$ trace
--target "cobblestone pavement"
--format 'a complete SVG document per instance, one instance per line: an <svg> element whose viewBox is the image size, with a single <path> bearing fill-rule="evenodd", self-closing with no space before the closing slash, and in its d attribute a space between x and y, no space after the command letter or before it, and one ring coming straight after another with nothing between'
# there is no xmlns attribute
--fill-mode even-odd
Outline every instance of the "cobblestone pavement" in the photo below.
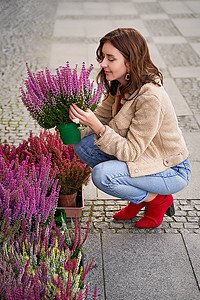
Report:
<svg viewBox="0 0 200 300"><path fill-rule="evenodd" d="M199 179L199 155L198 151L200 144L200 37L200 8L199 1L170 1L155 0L97 1L21 0L12 0L6 1L0 0L0 26L1 30L0 37L0 81L1 85L0 102L0 136L1 142L5 139L16 145L28 138L31 129L35 135L42 130L31 118L19 99L19 87L26 76L25 64L27 60L35 71L39 70L47 65L51 68L63 59L66 60L66 55L71 56L72 61L84 60L84 55L92 64L96 54L90 50L96 47L102 32L109 32L111 27L135 27L142 32L148 42L153 59L162 72L170 93L170 97L175 98L179 123L191 153L191 160L193 168L193 177L187 193L175 197L176 214L173 218L165 217L162 225L155 229L136 229L134 225L140 215L133 220L119 221L112 219L113 214L126 205L125 201L97 196L91 197L90 190L85 193L85 206L82 217L83 227L89 216L92 219L91 230L118 232L125 231L137 233L144 232L153 233L164 232L176 233L185 232L200 233L200 202L198 189Z"/></svg>

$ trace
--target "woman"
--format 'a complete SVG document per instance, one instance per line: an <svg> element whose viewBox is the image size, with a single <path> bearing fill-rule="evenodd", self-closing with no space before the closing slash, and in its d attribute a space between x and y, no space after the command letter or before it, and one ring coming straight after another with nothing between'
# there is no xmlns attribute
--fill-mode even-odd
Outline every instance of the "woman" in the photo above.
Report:
<svg viewBox="0 0 200 300"><path fill-rule="evenodd" d="M101 40L96 53L101 69L96 79L105 82L106 95L94 114L89 110L83 111L73 104L70 108L70 120L79 119L79 123L88 126L83 132L82 139L80 143L74 145L75 151L82 160L92 167L92 180L99 189L111 195L130 201L127 206L113 216L117 219L127 219L135 217L140 210L146 206L146 214L134 226L146 228L159 226L162 222L164 215L173 202L172 193L176 193L186 187L189 181L191 172L188 156L188 151L178 124L174 109L170 100L163 87L163 78L157 67L151 61L147 44L144 38L137 30L130 28L119 28L105 35Z"/></svg>

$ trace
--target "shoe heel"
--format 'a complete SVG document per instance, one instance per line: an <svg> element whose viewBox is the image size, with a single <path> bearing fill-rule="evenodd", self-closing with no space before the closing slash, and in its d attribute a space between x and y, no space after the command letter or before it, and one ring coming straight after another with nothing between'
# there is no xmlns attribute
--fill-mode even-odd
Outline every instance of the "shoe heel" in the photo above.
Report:
<svg viewBox="0 0 200 300"><path fill-rule="evenodd" d="M165 213L165 215L172 217L175 213L175 209L174 204L173 202L172 204L167 210Z"/></svg>

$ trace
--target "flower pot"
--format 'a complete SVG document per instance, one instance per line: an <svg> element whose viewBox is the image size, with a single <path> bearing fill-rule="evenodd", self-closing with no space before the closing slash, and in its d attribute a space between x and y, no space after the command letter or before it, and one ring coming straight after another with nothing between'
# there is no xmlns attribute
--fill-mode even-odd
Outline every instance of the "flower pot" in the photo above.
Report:
<svg viewBox="0 0 200 300"><path fill-rule="evenodd" d="M68 123L70 124L58 125L57 124L58 131L59 129L60 135L62 140L65 145L74 144L80 142L81 138L81 133L79 129L78 130L79 125L74 123Z"/></svg>
<svg viewBox="0 0 200 300"><path fill-rule="evenodd" d="M66 195L62 195L62 193L59 197L59 206L63 207L67 206L65 207L76 207L76 202L77 192L73 193L75 194Z"/></svg>
<svg viewBox="0 0 200 300"><path fill-rule="evenodd" d="M60 210L64 210L65 212L66 218L77 217L81 217L82 213L82 209L84 208L84 201L83 192L82 190L77 192L76 201L76 207L70 207L58 206L57 209Z"/></svg>

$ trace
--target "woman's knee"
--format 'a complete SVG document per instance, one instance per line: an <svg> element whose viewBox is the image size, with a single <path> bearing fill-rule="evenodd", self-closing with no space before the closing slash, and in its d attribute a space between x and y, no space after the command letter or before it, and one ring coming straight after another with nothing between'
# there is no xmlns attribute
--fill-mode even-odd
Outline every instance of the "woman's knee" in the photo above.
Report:
<svg viewBox="0 0 200 300"><path fill-rule="evenodd" d="M107 181L107 177L106 174L103 169L102 166L104 163L100 163L96 165L92 170L91 176L92 178L92 182L93 180L94 185L100 189L102 189L103 184L105 186Z"/></svg>
<svg viewBox="0 0 200 300"><path fill-rule="evenodd" d="M76 154L78 155L79 152L82 147L81 140L79 143L75 143L73 146L73 148Z"/></svg>

